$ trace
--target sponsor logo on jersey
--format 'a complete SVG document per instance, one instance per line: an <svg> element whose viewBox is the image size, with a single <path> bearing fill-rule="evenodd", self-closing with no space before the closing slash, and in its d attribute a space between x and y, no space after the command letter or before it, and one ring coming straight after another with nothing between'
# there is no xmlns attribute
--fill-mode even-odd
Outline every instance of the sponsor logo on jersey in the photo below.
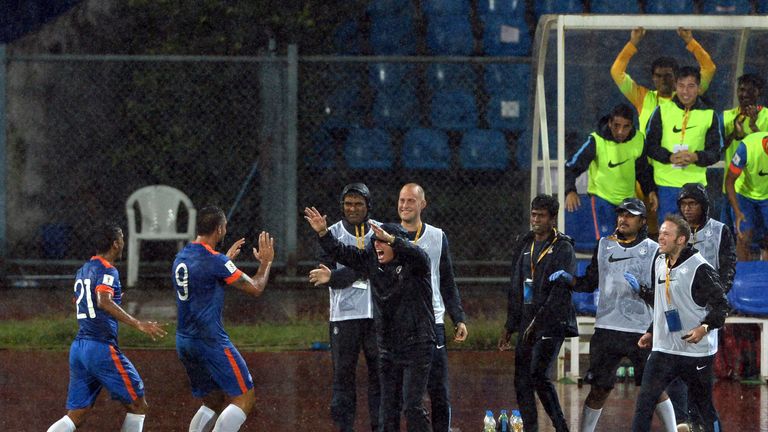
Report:
<svg viewBox="0 0 768 432"><path fill-rule="evenodd" d="M110 275L106 274L105 274L103 278L103 282L102 282L104 285L113 286L114 282L114 277Z"/></svg>

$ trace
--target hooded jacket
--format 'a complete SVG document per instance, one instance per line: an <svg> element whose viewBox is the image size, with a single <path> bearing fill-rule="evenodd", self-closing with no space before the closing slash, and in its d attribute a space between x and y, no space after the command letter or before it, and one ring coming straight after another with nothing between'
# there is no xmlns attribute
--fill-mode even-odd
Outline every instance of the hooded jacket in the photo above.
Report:
<svg viewBox="0 0 768 432"><path fill-rule="evenodd" d="M701 226L696 226L690 222L692 234L689 244L695 247L695 242L696 234L705 230L708 225L718 224L722 226L721 234L719 243L718 262L716 267L715 263L711 263L719 275L724 292L727 294L730 290L732 286L736 270L736 263L735 242L733 236L729 227L709 217L709 199L706 190L702 185L694 183L690 183L683 185L677 199L678 209L682 215L682 210L680 206L680 201L685 198L690 198L699 203L702 209L702 219L704 222Z"/></svg>
<svg viewBox="0 0 768 432"><path fill-rule="evenodd" d="M432 304L432 295L429 258L426 252L403 237L396 236L392 246L395 255L392 261L383 265L379 263L373 241L365 249L344 245L331 235L327 234L318 238L324 251L335 260L346 266L358 271L369 279L373 291L374 303L374 319L379 349L394 352L404 352L411 346L422 343L435 343L434 326L435 322Z"/></svg>
<svg viewBox="0 0 768 432"><path fill-rule="evenodd" d="M505 327L507 331L522 334L531 322L535 320L536 337L571 337L578 336L575 309L572 302L571 292L567 283L561 280L554 282L548 280L549 275L558 270L563 270L575 275L576 264L572 238L558 231L546 246L552 244L552 249L541 258L535 266L533 281L533 296L531 304L524 304L523 296L524 266L530 266L531 246L534 240L534 232L529 232L516 240L514 263L512 271L511 284L508 294L508 313Z"/></svg>

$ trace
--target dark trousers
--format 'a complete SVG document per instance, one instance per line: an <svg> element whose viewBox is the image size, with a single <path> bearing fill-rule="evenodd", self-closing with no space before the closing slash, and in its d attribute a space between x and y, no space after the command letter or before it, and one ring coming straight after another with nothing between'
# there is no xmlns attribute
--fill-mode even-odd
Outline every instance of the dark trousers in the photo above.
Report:
<svg viewBox="0 0 768 432"><path fill-rule="evenodd" d="M368 373L368 407L370 419L371 430L375 431L379 429L380 396L379 363L374 324L371 318L330 322L329 327L333 368L333 388L331 406L331 416L340 432L353 432L356 412L356 373L359 354L361 349L365 357Z"/></svg>
<svg viewBox="0 0 768 432"><path fill-rule="evenodd" d="M698 357L692 357L653 351L649 358L644 371L641 390L638 396L632 430L636 432L645 432L651 429L652 418L659 396L678 376L689 388L688 394L703 420L704 431L722 431L718 415L713 405L712 394L714 377L713 370L713 362L714 356Z"/></svg>
<svg viewBox="0 0 768 432"><path fill-rule="evenodd" d="M524 426L526 432L538 432L538 420L535 394L537 394L557 432L568 431L568 427L554 386L549 378L549 371L555 362L564 339L560 337L548 338L544 339L540 338L532 345L524 344L521 335L518 339L515 354L515 371L514 380L517 400Z"/></svg>
<svg viewBox="0 0 768 432"><path fill-rule="evenodd" d="M451 419L451 408L449 398L448 373L448 360L446 344L445 328L444 324L435 324L436 343L436 347L433 353L432 362L429 375L428 387L428 391L431 403L432 430L435 432L449 432Z"/></svg>
<svg viewBox="0 0 768 432"><path fill-rule="evenodd" d="M380 374L382 388L381 401L381 416L382 422L379 432L396 432L400 430L400 417L401 399L404 408L408 432L427 432L431 431L428 413L424 406L423 399L427 392L427 385L434 347L433 342L428 342L410 346L396 352L380 349Z"/></svg>

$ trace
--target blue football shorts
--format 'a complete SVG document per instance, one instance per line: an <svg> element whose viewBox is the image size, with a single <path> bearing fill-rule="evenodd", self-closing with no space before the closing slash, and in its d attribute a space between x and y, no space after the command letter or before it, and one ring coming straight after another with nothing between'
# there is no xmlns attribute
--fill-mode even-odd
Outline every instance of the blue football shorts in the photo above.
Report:
<svg viewBox="0 0 768 432"><path fill-rule="evenodd" d="M244 360L231 341L216 341L185 337L177 335L176 341L177 353L188 374L194 397L201 398L216 390L221 390L229 396L238 396L243 394L253 387L253 381Z"/></svg>

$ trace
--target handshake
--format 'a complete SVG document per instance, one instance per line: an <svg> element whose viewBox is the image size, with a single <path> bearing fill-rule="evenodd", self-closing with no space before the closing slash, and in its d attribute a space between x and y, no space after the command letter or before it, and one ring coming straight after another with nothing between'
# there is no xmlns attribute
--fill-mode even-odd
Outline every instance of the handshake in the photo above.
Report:
<svg viewBox="0 0 768 432"><path fill-rule="evenodd" d="M575 277L569 273L564 270L558 270L550 275L548 279L552 282L557 282L558 280L562 280L572 286L575 285ZM640 285L638 281L634 275L628 272L624 272L624 279L626 280L633 292L638 293L640 292Z"/></svg>

